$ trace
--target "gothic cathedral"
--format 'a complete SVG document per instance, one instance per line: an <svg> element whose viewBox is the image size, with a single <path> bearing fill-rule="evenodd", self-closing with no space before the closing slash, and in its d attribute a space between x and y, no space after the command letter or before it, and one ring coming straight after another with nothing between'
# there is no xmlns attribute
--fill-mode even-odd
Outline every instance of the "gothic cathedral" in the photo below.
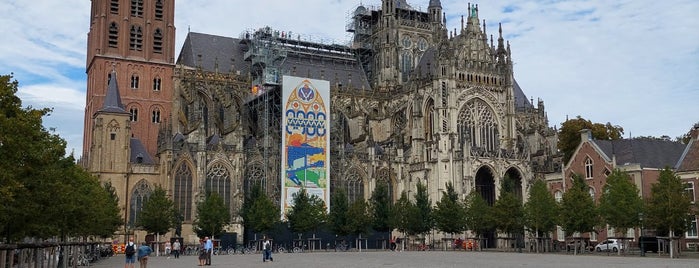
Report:
<svg viewBox="0 0 699 268"><path fill-rule="evenodd" d="M561 170L556 150L556 131L548 125L543 101L528 100L514 78L512 52L500 26L494 35L487 33L485 21L478 18L479 5L469 4L458 29L448 30L440 0L430 0L426 12L414 8L404 0L383 0L380 7L358 6L349 16L346 30L354 35L346 45L309 42L301 34L264 27L232 37L189 32L175 62L174 0L92 0L86 71L88 76L85 130L82 163L102 180L115 185L126 220L126 233L134 224L142 205L156 186L164 187L183 219L182 235L187 243L198 241L190 227L196 216L196 205L209 191L218 193L230 209L232 222L227 231L243 233L239 211L246 193L254 183L260 183L270 197L279 202L281 182L281 89L283 74L330 81L330 190L344 188L350 200L368 199L377 184L387 184L391 199L395 201L402 192L414 193L417 182L426 185L432 202L438 201L450 182L462 197L477 190L492 206L505 180L511 181L515 192L525 201L531 181L543 174Z"/></svg>

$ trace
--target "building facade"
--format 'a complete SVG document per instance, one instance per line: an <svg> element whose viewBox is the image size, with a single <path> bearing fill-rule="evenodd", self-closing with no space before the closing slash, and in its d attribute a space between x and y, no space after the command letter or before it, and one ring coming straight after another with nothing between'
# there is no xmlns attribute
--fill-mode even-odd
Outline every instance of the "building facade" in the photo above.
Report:
<svg viewBox="0 0 699 268"><path fill-rule="evenodd" d="M589 193L595 202L599 202L607 177L616 168L628 173L633 183L638 189L639 195L644 199L650 199L652 185L658 182L658 177L663 169L670 168L687 183L687 191L693 194L696 175L692 170L697 168L692 157L692 147L682 143L666 140L644 139L594 140L590 130L582 130L581 135L581 142L560 174L548 174L546 180L550 190L556 200L560 202L565 191L571 187L573 174L577 174L583 177L588 186ZM601 226L593 232L582 234L574 234L566 233L559 227L553 238L561 242L573 237L582 237L589 240L592 244L603 241L608 238L625 237L636 243L639 235L652 236L656 235L653 230L643 230L639 228L627 230L627 233L621 233L608 226ZM686 234L686 239L682 241L685 247L695 247L697 235L696 218L693 226Z"/></svg>
<svg viewBox="0 0 699 268"><path fill-rule="evenodd" d="M439 200L448 183L452 183L462 198L472 191L478 191L492 206L505 177L515 181L515 192L525 202L530 182L546 173L560 171L560 159L556 151L556 131L548 126L543 100L534 106L514 79L512 51L499 26L495 41L478 17L478 6L470 4L458 30L448 32L440 0L430 0L427 12L414 9L404 0L383 0L381 7L358 6L349 18L346 29L355 36L348 45L326 44L307 41L297 34L266 28L246 31L236 38L189 32L175 64L165 58L138 56L105 57L100 65L88 64L88 108L104 99L99 89L108 83L95 83L115 72L127 120L117 120L120 129L130 140L107 148L113 129L97 123L96 108L86 109L86 137L87 159L101 159L87 162L91 171L120 188L118 192L130 224L138 215L140 205L156 185L165 187L185 221L182 233L188 243L196 240L191 231L191 223L196 217L195 205L210 191L222 196L232 215L229 232L243 232L239 213L245 194L254 183L261 183L269 196L279 203L281 182L281 88L283 74L329 81L331 86L330 175L331 191L344 188L351 200L368 199L377 184L387 184L392 201L404 191L412 195L418 182L426 185L432 202ZM172 12L173 1L93 1L93 8L109 15L117 2L118 14L133 16L132 8L143 3L145 17L151 6ZM137 90L123 87L135 73L151 82L158 69L173 74L162 80L157 102ZM152 114L154 105L161 112L156 136L134 115L132 108ZM89 40L110 41L110 27L94 27ZM106 160L118 151L129 161L106 170L96 163L115 163L119 160ZM130 43L118 42L116 51L133 54ZM162 44L164 53L175 44L168 27L167 44ZM143 72L117 67L132 64L144 66ZM490 246L497 245L495 231L487 235ZM143 55L151 55L154 50L144 49ZM146 38L143 47L152 42ZM128 23L138 23L137 17Z"/></svg>

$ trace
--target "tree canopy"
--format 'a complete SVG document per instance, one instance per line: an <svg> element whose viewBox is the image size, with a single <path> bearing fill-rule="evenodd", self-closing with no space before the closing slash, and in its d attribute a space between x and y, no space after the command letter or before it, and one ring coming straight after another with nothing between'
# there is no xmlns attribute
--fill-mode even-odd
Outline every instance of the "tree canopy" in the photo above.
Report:
<svg viewBox="0 0 699 268"><path fill-rule="evenodd" d="M305 189L302 189L293 195L293 204L291 210L287 212L287 217L291 231L299 233L305 233L312 230L316 230L327 219L325 202L316 195L309 195Z"/></svg>
<svg viewBox="0 0 699 268"><path fill-rule="evenodd" d="M387 232L391 230L391 218L392 202L390 199L388 192L389 191L387 183L383 182L378 182L372 194L370 201L370 208L373 222L372 223L374 230L381 232Z"/></svg>
<svg viewBox="0 0 699 268"><path fill-rule="evenodd" d="M0 75L0 160L0 230L6 242L11 243L26 237L35 237L39 238L95 235L102 236L109 232L113 232L122 223L118 207L112 195L99 183L98 179L78 165L73 157L65 155L66 142L56 134L44 129L42 117L50 115L51 108L35 109L31 107L23 108L20 98L16 95L19 84L11 75Z"/></svg>
<svg viewBox="0 0 699 268"><path fill-rule="evenodd" d="M452 183L448 182L446 185L446 192L443 192L441 199L437 203L433 213L435 225L440 231L451 234L463 232L465 228L466 224L465 210L463 205L460 201Z"/></svg>
<svg viewBox="0 0 699 268"><path fill-rule="evenodd" d="M599 224L598 210L593 199L589 193L589 189L582 176L574 173L572 187L563 194L563 198L561 204L560 223L563 229L569 234L575 233L576 232L581 233L594 231L594 227Z"/></svg>
<svg viewBox="0 0 699 268"><path fill-rule="evenodd" d="M467 228L474 232L479 237L490 231L494 228L494 223L492 213L492 209L477 191L473 191L467 196L466 205L466 220Z"/></svg>
<svg viewBox="0 0 699 268"><path fill-rule="evenodd" d="M429 232L434 226L431 203L427 190L427 186L419 182L416 184L416 192L414 196L415 203L409 211L408 228L408 233L420 235Z"/></svg>
<svg viewBox="0 0 699 268"><path fill-rule="evenodd" d="M213 237L221 235L224 231L224 227L230 222L230 213L228 208L222 198L215 192L213 193L208 193L205 199L197 204L197 216L193 224L193 228L196 234L200 237L211 236Z"/></svg>
<svg viewBox="0 0 699 268"><path fill-rule="evenodd" d="M158 185L151 194L148 199L144 201L142 209L138 216L136 224L137 226L142 228L149 233L163 234L168 232L172 228L174 228L174 220L175 210L173 201L168 198L166 192L162 187Z"/></svg>
<svg viewBox="0 0 699 268"><path fill-rule="evenodd" d="M599 207L599 213L603 220L621 234L625 234L627 229L639 226L639 216L643 209L643 201L639 194L639 190L633 183L627 172L616 169L608 176L600 198Z"/></svg>
<svg viewBox="0 0 699 268"><path fill-rule="evenodd" d="M584 129L591 129L592 137L598 140L614 140L621 139L624 133L623 127L617 125L613 125L609 122L605 124L599 123L594 123L579 116L574 119L570 119L562 123L558 135L559 140L557 146L560 151L564 153L564 163L567 163L570 158L581 141L580 135L580 131Z"/></svg>
<svg viewBox="0 0 699 268"><path fill-rule="evenodd" d="M524 205L525 219L526 226L539 237L540 233L547 234L555 229L557 224L559 209L559 205L548 190L546 184L543 180L536 180L530 189L528 202Z"/></svg>
<svg viewBox="0 0 699 268"><path fill-rule="evenodd" d="M507 176L503 180L503 185L501 189L499 199L494 203L493 214L494 222L497 229L512 236L513 235L522 233L524 226L524 212L522 202L514 193L514 181Z"/></svg>
<svg viewBox="0 0 699 268"><path fill-rule="evenodd" d="M361 235L365 235L369 233L372 220L367 202L363 199L359 199L351 204L347 212L348 225L348 229L350 232L350 234Z"/></svg>
<svg viewBox="0 0 699 268"><path fill-rule="evenodd" d="M243 218L246 226L250 228L254 232L264 233L267 234L280 220L280 208L274 204L274 203L263 190L261 185L257 182L252 188L253 193L250 194L251 198L244 200L247 204Z"/></svg>
<svg viewBox="0 0 699 268"><path fill-rule="evenodd" d="M330 212L328 218L330 225L331 230L337 235L342 236L346 236L352 233L352 229L349 223L350 219L348 215L349 211L348 199L344 189L340 188L335 191L332 197L331 201L331 205Z"/></svg>
<svg viewBox="0 0 699 268"><path fill-rule="evenodd" d="M654 228L662 235L668 234L682 236L691 220L693 213L691 199L685 191L683 181L669 168L665 168L660 174L657 183L654 183L651 188L651 196L647 205L646 226Z"/></svg>

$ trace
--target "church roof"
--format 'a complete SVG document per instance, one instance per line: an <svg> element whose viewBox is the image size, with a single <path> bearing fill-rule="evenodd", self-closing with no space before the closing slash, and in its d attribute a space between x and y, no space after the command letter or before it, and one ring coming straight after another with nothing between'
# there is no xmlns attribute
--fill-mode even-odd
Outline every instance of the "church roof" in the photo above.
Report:
<svg viewBox="0 0 699 268"><path fill-rule="evenodd" d="M244 60L243 44L239 43L241 39L193 32L189 32L184 43L177 61L177 64L193 67L200 67L207 71L215 71L218 67L218 72L223 73L231 72L232 67L236 71L244 73L250 69Z"/></svg>
<svg viewBox="0 0 699 268"><path fill-rule="evenodd" d="M131 137L130 140L130 146L131 150L130 157L130 163L144 164L151 165L155 163L152 157L150 156L145 147L139 139Z"/></svg>
<svg viewBox="0 0 699 268"><path fill-rule="evenodd" d="M98 112L122 113L126 113L120 97L119 91L116 78L116 72L112 71L109 82L103 106Z"/></svg>
<svg viewBox="0 0 699 268"><path fill-rule="evenodd" d="M661 169L667 167L674 167L680 158L686 146L678 142L662 140L640 139L623 139L619 140L594 140L594 143L611 159L613 155L616 159L616 163L620 165L629 164L639 164L644 168L657 168Z"/></svg>
<svg viewBox="0 0 699 268"><path fill-rule="evenodd" d="M369 82L358 60L354 59L348 63L347 59L337 60L335 56L326 51L322 53L313 53L313 48L304 51L304 47L321 46L325 48L334 47L350 51L352 49L338 45L326 45L288 39L283 39L287 44L288 53L280 68L282 75L291 75L326 80L333 84L337 83L357 89L370 89ZM250 63L245 61L244 54L249 45L242 39L190 32L186 38L179 57L177 63L192 67L199 67L207 71L215 71L218 64L218 72L225 73L231 71L231 67L243 74L250 71ZM289 44L295 42L299 44Z"/></svg>
<svg viewBox="0 0 699 268"><path fill-rule="evenodd" d="M515 99L515 108L533 108L533 105L527 97L517 82L513 77L514 83L513 88Z"/></svg>

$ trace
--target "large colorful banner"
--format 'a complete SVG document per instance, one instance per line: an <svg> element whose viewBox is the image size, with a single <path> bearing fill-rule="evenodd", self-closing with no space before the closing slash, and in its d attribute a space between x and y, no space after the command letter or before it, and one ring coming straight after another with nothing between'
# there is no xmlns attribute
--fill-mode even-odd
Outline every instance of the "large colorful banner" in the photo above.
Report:
<svg viewBox="0 0 699 268"><path fill-rule="evenodd" d="M329 173L330 123L330 90L328 81L288 76L284 76L282 91L282 163L282 189L281 202L282 220L286 219L286 214L293 204L293 195L304 188L308 194L317 196L324 201L329 212L330 203L329 194L330 190Z"/></svg>

